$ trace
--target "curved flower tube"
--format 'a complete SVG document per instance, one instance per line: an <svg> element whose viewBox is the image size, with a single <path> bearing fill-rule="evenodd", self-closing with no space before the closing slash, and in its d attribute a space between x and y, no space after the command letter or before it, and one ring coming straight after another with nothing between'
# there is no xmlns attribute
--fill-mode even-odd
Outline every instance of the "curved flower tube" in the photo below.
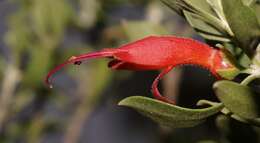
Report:
<svg viewBox="0 0 260 143"><path fill-rule="evenodd" d="M155 98L169 103L174 104L175 102L170 100L165 97L161 95L157 87L160 79L172 69L176 66L181 65L188 65L186 64L197 65L203 67L209 70L217 79L222 78L217 74L217 70L232 68L235 67L224 60L222 52L218 49L214 49L203 43L187 38L183 38L172 36L150 36L145 38L122 46L118 48L111 48L106 49L96 52L83 54L78 56L73 56L65 62L59 65L55 68L49 72L46 78L46 83L52 88L50 78L55 72L59 70L63 67L68 64L81 64L82 61L91 59L96 58L113 58L113 60L108 63L108 66L113 69L123 70L158 70L162 69L162 71L157 77L154 81L152 85L152 92Z"/></svg>

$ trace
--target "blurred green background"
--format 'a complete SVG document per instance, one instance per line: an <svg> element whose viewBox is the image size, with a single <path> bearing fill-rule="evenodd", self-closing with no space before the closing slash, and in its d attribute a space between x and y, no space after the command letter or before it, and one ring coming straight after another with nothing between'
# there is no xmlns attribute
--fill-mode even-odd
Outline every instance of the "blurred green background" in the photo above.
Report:
<svg viewBox="0 0 260 143"><path fill-rule="evenodd" d="M142 71L138 72L122 71L115 71L107 68L107 59L93 60L79 66L69 66L54 75L54 89L49 89L44 83L44 78L50 69L74 55L109 47L116 47L122 44L139 39L152 34L170 34L180 36L192 37L198 40L202 40L189 26L187 22L158 0L0 0L0 7L0 129L0 142L7 143L115 143L187 143L192 142L209 143L223 141L223 127L217 128L214 117L206 123L192 128L182 129L173 129L162 127L131 109L117 106L118 102L123 98L134 95L151 96L150 89L153 79L157 76L157 71ZM216 100L211 89L214 78L207 71L194 67L182 67L172 71L162 82L161 87L165 96L177 96L179 105L186 107L194 107L198 99L205 99ZM257 142L256 134L251 128L247 128L241 123L234 122L234 127L242 130L237 134L241 137L240 141L246 139L250 142Z"/></svg>

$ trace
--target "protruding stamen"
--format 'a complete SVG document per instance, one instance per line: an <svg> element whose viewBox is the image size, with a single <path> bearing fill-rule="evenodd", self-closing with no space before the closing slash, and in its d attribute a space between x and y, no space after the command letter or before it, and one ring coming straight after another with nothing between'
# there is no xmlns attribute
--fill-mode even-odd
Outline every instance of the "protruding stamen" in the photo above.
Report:
<svg viewBox="0 0 260 143"><path fill-rule="evenodd" d="M74 63L73 64L79 65L83 62L82 61L90 59L97 58L109 57L113 56L114 53L117 52L116 50L112 49L107 49L104 51L96 52L84 54L77 56L73 56L70 58L65 62L59 65L49 72L45 80L46 84L51 88L52 88L51 81L50 79L52 75L62 68L68 64Z"/></svg>

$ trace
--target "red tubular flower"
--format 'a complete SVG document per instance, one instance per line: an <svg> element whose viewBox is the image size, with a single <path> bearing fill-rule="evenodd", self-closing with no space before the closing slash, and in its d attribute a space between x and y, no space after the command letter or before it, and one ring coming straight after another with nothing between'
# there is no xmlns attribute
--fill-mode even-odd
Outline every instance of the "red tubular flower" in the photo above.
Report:
<svg viewBox="0 0 260 143"><path fill-rule="evenodd" d="M207 69L218 79L221 79L220 75L217 74L217 70L225 69L234 67L230 64L224 61L223 55L221 51L217 49L212 48L207 45L189 38L182 38L171 36L151 36L122 46L118 48L112 49L106 49L96 52L84 54L77 56L73 56L68 60L62 64L61 64L48 73L46 79L46 83L52 87L50 83L50 78L52 74L59 70L64 66L71 63L80 64L84 60L95 58L109 57L114 59L109 62L108 66L113 69L138 70L157 70L162 69L162 71L157 77L154 81L152 85L152 92L155 98L170 103L174 103L174 102L161 95L157 87L160 79L172 69L176 66L189 64L194 65L198 65Z"/></svg>

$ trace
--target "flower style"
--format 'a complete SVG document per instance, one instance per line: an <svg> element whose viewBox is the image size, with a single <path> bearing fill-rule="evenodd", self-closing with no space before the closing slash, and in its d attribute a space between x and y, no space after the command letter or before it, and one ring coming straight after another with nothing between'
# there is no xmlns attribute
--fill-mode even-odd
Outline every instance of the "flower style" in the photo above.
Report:
<svg viewBox="0 0 260 143"><path fill-rule="evenodd" d="M81 64L85 60L96 58L114 58L108 63L108 67L119 70L162 70L160 74L156 78L153 82L152 87L152 92L155 98L159 100L173 104L175 104L175 102L166 98L159 93L158 86L159 80L176 66L181 65L185 65L189 64L193 65L197 65L207 69L218 79L221 79L220 75L217 72L217 70L232 68L235 67L224 60L223 53L219 50L211 47L203 43L187 38L183 38L172 36L150 36L145 38L122 46L118 48L112 48L104 49L100 51L96 52L88 53L72 57L49 72L46 78L46 83L52 88L50 78L55 72L59 70L66 65L71 63L76 64Z"/></svg>

